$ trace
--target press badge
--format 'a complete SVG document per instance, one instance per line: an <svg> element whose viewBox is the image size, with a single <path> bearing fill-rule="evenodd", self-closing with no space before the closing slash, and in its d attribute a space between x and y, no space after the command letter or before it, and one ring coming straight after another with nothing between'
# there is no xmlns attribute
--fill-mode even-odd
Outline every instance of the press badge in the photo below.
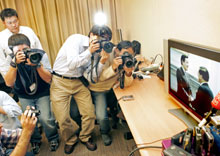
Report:
<svg viewBox="0 0 220 156"><path fill-rule="evenodd" d="M34 84L31 84L29 88L31 92L33 92L36 86L36 83L32 83Z"/></svg>

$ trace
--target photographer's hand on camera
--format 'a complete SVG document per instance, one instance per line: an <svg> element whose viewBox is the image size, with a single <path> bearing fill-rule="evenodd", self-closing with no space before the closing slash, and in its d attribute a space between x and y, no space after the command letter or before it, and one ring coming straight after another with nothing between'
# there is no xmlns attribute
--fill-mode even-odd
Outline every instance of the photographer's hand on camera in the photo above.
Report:
<svg viewBox="0 0 220 156"><path fill-rule="evenodd" d="M100 49L100 44L99 44L97 39L93 39L93 41L92 39L89 45L89 50L91 54L92 54L98 50Z"/></svg>
<svg viewBox="0 0 220 156"><path fill-rule="evenodd" d="M108 54L110 53L105 52L102 48L101 54L100 52L101 60L100 58L100 63L105 64L105 63L108 59L110 55Z"/></svg>
<svg viewBox="0 0 220 156"><path fill-rule="evenodd" d="M113 59L112 67L114 71L118 71L117 70L120 64L121 65L123 63L121 57L117 57Z"/></svg>
<svg viewBox="0 0 220 156"><path fill-rule="evenodd" d="M24 132L25 130L25 133L29 134L29 135L33 133L35 127L37 122L37 116L36 118L35 113L32 113L32 111L28 105L24 113L22 114L21 119L21 123L23 130Z"/></svg>
<svg viewBox="0 0 220 156"><path fill-rule="evenodd" d="M16 52L15 56L12 61L14 61L14 63L19 64L23 62L25 62L26 58L26 57L23 51L20 51ZM16 59L15 60L15 58L16 58Z"/></svg>

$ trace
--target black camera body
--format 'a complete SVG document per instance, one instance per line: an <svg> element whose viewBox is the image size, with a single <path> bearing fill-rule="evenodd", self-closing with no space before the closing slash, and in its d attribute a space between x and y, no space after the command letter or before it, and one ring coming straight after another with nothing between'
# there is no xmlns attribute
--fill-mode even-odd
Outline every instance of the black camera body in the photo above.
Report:
<svg viewBox="0 0 220 156"><path fill-rule="evenodd" d="M25 49L23 50L27 60L27 58L29 58L31 63L33 64L37 64L35 65L39 64L45 52L43 50L37 49Z"/></svg>
<svg viewBox="0 0 220 156"><path fill-rule="evenodd" d="M96 42L100 44L100 49L95 52L99 52L98 53L102 51L103 48L105 52L110 53L111 53L114 46L114 44L113 43L109 41L104 38L102 38L100 39Z"/></svg>
<svg viewBox="0 0 220 156"><path fill-rule="evenodd" d="M127 68L131 68L134 67L136 62L137 62L135 58L130 54L126 51L126 53L125 51L121 57L122 61L122 63L119 67L119 69L123 69L124 64Z"/></svg>

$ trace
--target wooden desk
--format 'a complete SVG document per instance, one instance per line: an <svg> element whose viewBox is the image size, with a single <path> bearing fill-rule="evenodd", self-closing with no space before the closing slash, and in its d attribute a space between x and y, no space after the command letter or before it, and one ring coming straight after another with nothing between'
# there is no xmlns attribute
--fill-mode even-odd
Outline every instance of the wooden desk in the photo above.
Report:
<svg viewBox="0 0 220 156"><path fill-rule="evenodd" d="M114 90L116 95L118 99L124 95L133 95L136 100L130 101L126 101L120 100L119 102L127 122L135 140L136 144L141 144L154 141L160 139L171 137L174 135L187 128L185 124L174 116L172 114L168 113L168 109L179 108L175 101L171 99L165 91L164 82L160 80L157 76L153 75L151 79L137 80L136 78L133 83L130 87L123 89L118 88ZM146 156L161 156L161 149L154 149L150 148L148 149L141 149L140 151L141 155ZM150 145L162 146L161 141ZM139 148L142 145L138 145Z"/></svg>

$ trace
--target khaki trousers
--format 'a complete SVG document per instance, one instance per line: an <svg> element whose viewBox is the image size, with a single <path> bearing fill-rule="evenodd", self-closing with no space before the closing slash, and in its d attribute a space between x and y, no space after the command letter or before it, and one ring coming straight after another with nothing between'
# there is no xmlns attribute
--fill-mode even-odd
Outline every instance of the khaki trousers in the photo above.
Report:
<svg viewBox="0 0 220 156"><path fill-rule="evenodd" d="M71 119L70 114L70 98L73 94L73 96L77 104L80 114L82 117L82 128L80 132L79 139L84 142L87 142L91 136L91 134L94 128L95 124L95 115L94 104L93 106L91 95L89 90L83 85L79 79L74 79L72 80L61 78L55 75L53 75L52 80L50 91L50 95L52 103L52 106L56 119L59 123L61 134L62 137L67 145L73 145L77 140L77 138L75 134L76 130L79 128L75 121Z"/></svg>

